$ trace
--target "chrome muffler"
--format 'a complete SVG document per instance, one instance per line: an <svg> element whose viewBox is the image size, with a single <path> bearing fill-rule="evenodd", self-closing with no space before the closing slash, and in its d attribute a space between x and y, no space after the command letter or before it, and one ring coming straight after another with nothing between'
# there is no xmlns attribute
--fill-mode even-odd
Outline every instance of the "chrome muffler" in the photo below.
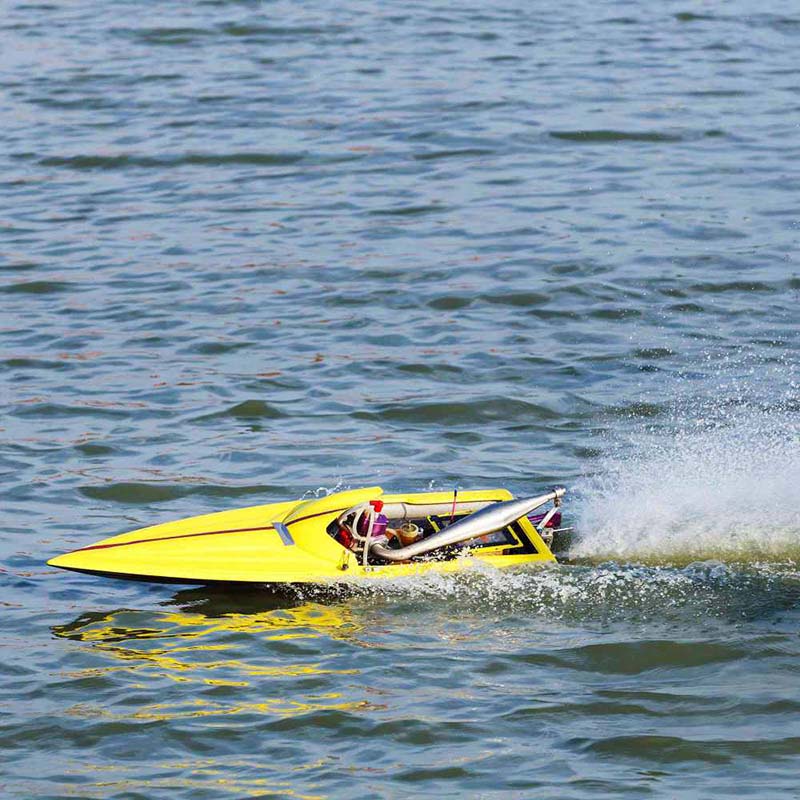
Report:
<svg viewBox="0 0 800 800"><path fill-rule="evenodd" d="M485 507L454 523L436 534L398 549L389 548L379 542L372 543L369 549L370 554L387 561L405 561L441 548L458 544L473 538L489 534L504 528L550 501L557 503L566 492L566 488L557 488L551 492L534 498L525 498L499 502Z"/></svg>

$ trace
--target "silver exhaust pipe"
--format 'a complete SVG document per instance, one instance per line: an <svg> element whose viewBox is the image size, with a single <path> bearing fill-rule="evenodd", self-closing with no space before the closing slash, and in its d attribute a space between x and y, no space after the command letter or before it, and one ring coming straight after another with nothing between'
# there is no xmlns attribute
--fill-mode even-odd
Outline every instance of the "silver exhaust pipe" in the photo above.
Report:
<svg viewBox="0 0 800 800"><path fill-rule="evenodd" d="M558 488L550 493L532 498L525 498L499 502L477 511L454 523L438 533L399 549L391 549L377 542L370 546L369 553L387 561L405 561L443 547L454 545L473 538L495 532L504 528L550 501L557 502L567 491L563 488Z"/></svg>

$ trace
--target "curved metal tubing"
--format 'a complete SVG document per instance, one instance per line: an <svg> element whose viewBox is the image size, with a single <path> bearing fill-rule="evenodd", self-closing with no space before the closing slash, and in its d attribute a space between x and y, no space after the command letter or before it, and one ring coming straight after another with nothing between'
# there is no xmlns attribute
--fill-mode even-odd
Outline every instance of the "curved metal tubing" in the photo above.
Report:
<svg viewBox="0 0 800 800"><path fill-rule="evenodd" d="M388 502L384 504L383 512L390 520L408 519L438 515L450 515L453 505L452 500L439 503L412 504L403 502ZM495 500L479 500L477 501L457 501L456 510L459 514L470 514L485 507L497 504Z"/></svg>
<svg viewBox="0 0 800 800"><path fill-rule="evenodd" d="M565 494L565 488L558 488L550 493L533 498L524 498L496 503L473 513L432 536L399 549L391 549L375 542L370 548L370 553L387 561L405 561L443 547L454 545L473 538L491 533L506 527L549 501L556 501Z"/></svg>

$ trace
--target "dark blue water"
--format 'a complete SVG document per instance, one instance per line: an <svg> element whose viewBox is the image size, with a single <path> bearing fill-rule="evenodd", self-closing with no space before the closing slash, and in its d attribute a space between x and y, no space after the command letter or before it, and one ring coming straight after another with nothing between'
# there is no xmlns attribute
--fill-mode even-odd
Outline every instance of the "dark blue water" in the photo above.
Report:
<svg viewBox="0 0 800 800"><path fill-rule="evenodd" d="M800 273L796 262L800 179L800 14L778 2L563 4L230 2L93 4L0 2L0 429L0 710L0 793L14 798L469 797L797 797L800 480ZM531 494L556 482L570 486L575 538L566 564L542 571L433 578L341 594L171 588L115 582L48 570L47 557L132 528L189 515L375 483L388 490L500 486Z"/></svg>

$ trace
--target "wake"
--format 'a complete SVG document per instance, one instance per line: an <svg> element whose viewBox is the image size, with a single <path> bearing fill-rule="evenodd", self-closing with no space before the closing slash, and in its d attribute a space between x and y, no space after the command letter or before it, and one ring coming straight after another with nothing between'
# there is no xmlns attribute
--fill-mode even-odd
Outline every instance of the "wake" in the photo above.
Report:
<svg viewBox="0 0 800 800"><path fill-rule="evenodd" d="M785 406L779 409L740 407L709 420L703 417L677 419L668 429L641 433L623 450L601 460L595 475L578 486L574 504L578 534L569 554L575 558L593 560L632 560L654 563L687 563L701 559L752 562L800 559L800 430L796 411Z"/></svg>

